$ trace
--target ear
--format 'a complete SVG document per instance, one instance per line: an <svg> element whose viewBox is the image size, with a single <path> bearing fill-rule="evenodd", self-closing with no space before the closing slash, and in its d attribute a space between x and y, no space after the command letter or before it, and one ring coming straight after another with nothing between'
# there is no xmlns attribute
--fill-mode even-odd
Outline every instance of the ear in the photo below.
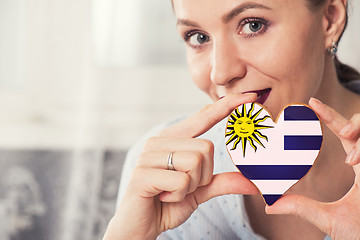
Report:
<svg viewBox="0 0 360 240"><path fill-rule="evenodd" d="M346 20L347 14L347 10L346 3L347 5L347 0L328 0L326 5L324 7L323 25L325 33L325 49L326 49L332 46L332 42L338 42L339 39L345 27Z"/></svg>

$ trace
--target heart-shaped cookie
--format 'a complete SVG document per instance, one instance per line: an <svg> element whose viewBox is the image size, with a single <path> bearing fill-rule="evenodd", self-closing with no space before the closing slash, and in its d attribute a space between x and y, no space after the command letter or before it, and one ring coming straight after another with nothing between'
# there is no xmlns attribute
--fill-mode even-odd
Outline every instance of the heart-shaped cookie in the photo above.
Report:
<svg viewBox="0 0 360 240"><path fill-rule="evenodd" d="M320 151L323 139L321 125L318 117L315 113L309 106L301 104L296 104L290 105L283 109L275 122L272 119L270 114L262 105L255 103L247 103L236 108L228 118L225 134L225 140L227 149L235 165L243 175L255 184L262 194L266 204L271 205L277 200L290 188L302 178L310 169L313 165Z"/></svg>

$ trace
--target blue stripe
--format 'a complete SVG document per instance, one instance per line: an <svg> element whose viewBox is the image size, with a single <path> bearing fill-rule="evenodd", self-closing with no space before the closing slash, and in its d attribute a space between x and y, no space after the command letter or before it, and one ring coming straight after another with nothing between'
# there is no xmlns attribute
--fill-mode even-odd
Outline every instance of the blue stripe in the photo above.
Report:
<svg viewBox="0 0 360 240"><path fill-rule="evenodd" d="M282 195L274 195L267 194L263 195L263 196L267 205L269 205L269 206L276 202Z"/></svg>
<svg viewBox="0 0 360 240"><path fill-rule="evenodd" d="M284 138L284 150L320 150L322 142L323 137L320 135L315 135L311 136L307 135L294 135L288 136L290 135L285 135Z"/></svg>
<svg viewBox="0 0 360 240"><path fill-rule="evenodd" d="M284 120L287 121L310 121L319 120L316 114L309 108L305 106L288 106L284 111Z"/></svg>
<svg viewBox="0 0 360 240"><path fill-rule="evenodd" d="M236 165L242 174L247 178L251 180L298 180L304 176L308 172L312 165Z"/></svg>

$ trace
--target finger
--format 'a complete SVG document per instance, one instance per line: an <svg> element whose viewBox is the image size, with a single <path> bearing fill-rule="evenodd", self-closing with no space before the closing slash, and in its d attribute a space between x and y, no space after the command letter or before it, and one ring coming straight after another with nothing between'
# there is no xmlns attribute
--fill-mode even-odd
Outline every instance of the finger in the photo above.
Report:
<svg viewBox="0 0 360 240"><path fill-rule="evenodd" d="M356 182L359 186L360 184L360 139L358 139L354 147L350 153L348 155L345 162L350 165L353 166L353 169L355 173L355 184Z"/></svg>
<svg viewBox="0 0 360 240"><path fill-rule="evenodd" d="M230 94L212 104L208 105L190 117L178 124L164 130L160 132L159 136L172 137L190 137L194 138L204 133L216 124L227 116L237 107L242 104L255 101L257 97L257 93L248 93L244 94Z"/></svg>
<svg viewBox="0 0 360 240"><path fill-rule="evenodd" d="M169 152L167 153L174 152L182 151L189 152L199 152L203 155L203 159L201 173L201 177L199 185L202 186L209 184L211 180L213 173L213 166L214 146L212 142L208 140L203 139L183 138L174 138L158 137L154 137L149 139L144 147L144 151L156 151ZM180 162L182 158L178 159L176 156L176 162ZM159 161L164 161L164 159L159 159Z"/></svg>
<svg viewBox="0 0 360 240"><path fill-rule="evenodd" d="M355 114L349 121L347 125L342 129L341 130L339 134L344 138L349 139L351 139L358 138L360 134L360 114Z"/></svg>
<svg viewBox="0 0 360 240"><path fill-rule="evenodd" d="M348 155L345 162L350 165L353 166L354 166L360 163L360 139L358 139L354 147Z"/></svg>
<svg viewBox="0 0 360 240"><path fill-rule="evenodd" d="M198 204L200 204L214 197L222 195L233 194L258 194L259 192L253 183L242 175L241 173L237 172L228 172L219 174L213 176L212 180L209 185L201 187L194 192L194 195Z"/></svg>
<svg viewBox="0 0 360 240"><path fill-rule="evenodd" d="M319 100L314 98L310 98L309 104L313 109L320 117L320 118L329 128L333 133L339 137L341 137L339 134L342 128L346 127L345 126L348 122L348 120L338 113L333 109L325 104L324 104Z"/></svg>
<svg viewBox="0 0 360 240"><path fill-rule="evenodd" d="M128 191L131 191L143 198L151 198L163 192L169 192L170 194L165 198L159 200L169 202L179 202L183 200L187 193L190 182L190 176L184 172L176 171L170 171L166 170L137 167L134 171L132 176L131 185L129 185Z"/></svg>
<svg viewBox="0 0 360 240"><path fill-rule="evenodd" d="M202 154L198 152L182 152L173 152L172 159L173 165L176 171L184 172L190 176L190 181L187 193L195 191L199 186L200 181L202 172L202 168L203 158ZM143 152L140 156L138 161L137 166L141 167L150 168L154 168L166 170L167 169L167 165L169 153L167 152ZM212 171L210 174L212 175Z"/></svg>
<svg viewBox="0 0 360 240"><path fill-rule="evenodd" d="M358 165L354 165L353 167L355 174L355 179L354 181L357 185L358 187L360 184L360 164L356 164Z"/></svg>
<svg viewBox="0 0 360 240"><path fill-rule="evenodd" d="M340 138L341 141L346 152L347 153L349 153L353 147L354 143L350 140L342 138L341 134L340 136L340 131L348 124L348 120L338 113L333 109L320 101L318 99L312 98L309 100L309 104L313 109L320 117L320 118L335 135Z"/></svg>
<svg viewBox="0 0 360 240"><path fill-rule="evenodd" d="M265 210L267 214L290 214L298 216L302 218L311 223L324 232L330 235L331 226L333 218L331 215L331 203L322 203L308 198L303 196L297 195L284 195L271 206L266 206Z"/></svg>

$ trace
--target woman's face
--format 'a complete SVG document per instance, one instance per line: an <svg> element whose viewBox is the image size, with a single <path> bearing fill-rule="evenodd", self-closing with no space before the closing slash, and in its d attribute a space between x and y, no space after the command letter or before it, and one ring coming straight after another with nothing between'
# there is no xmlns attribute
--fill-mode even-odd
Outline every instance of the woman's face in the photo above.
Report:
<svg viewBox="0 0 360 240"><path fill-rule="evenodd" d="M315 12L308 9L305 0L215 0L173 0L178 30L186 43L188 63L193 81L201 90L205 92L215 101L230 93L256 92L258 96L258 102L266 106L272 113L277 115L284 106L291 103L307 102L311 96L315 95L320 86L323 77L325 65L325 43L323 15L320 10Z"/></svg>

